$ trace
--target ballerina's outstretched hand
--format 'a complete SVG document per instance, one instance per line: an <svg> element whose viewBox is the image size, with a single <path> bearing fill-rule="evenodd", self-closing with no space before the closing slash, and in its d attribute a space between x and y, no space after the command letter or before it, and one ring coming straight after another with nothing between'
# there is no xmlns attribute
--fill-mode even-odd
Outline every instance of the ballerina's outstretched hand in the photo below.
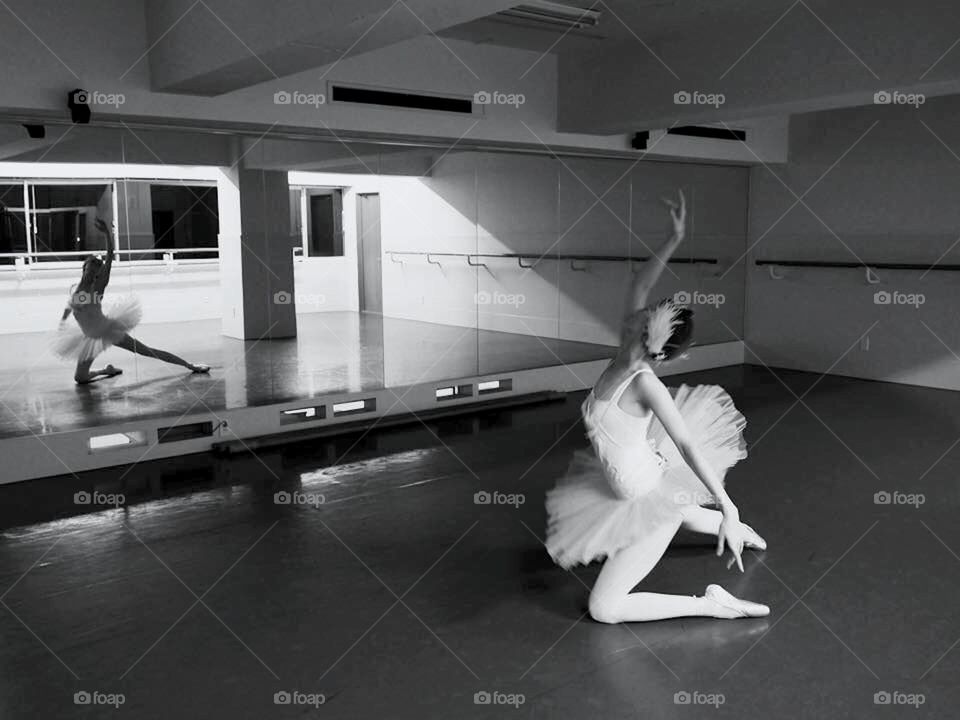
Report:
<svg viewBox="0 0 960 720"><path fill-rule="evenodd" d="M718 533L717 557L722 557L725 545L728 547L733 557L728 567L735 561L740 571L743 572L742 551L749 537L746 527L740 520L737 513L729 511L724 513Z"/></svg>
<svg viewBox="0 0 960 720"><path fill-rule="evenodd" d="M730 550L732 556L727 563L728 570L736 563L742 573L744 571L742 560L742 551L746 547L762 551L767 549L767 542L753 528L739 520L738 516L725 516L721 522L718 538L717 556L722 557L725 543Z"/></svg>
<svg viewBox="0 0 960 720"><path fill-rule="evenodd" d="M674 252L684 240L686 227L686 201L682 190L678 190L677 201L666 197L660 198L669 209L673 228L671 235L657 251L651 253L650 258L645 261L640 271L633 274L631 286L627 294L624 312L624 323L636 312L646 307L649 296Z"/></svg>
<svg viewBox="0 0 960 720"><path fill-rule="evenodd" d="M661 199L670 209L670 213L673 224L673 235L681 240L685 236L686 222L686 205L684 193L681 188L678 192L679 202L663 196Z"/></svg>

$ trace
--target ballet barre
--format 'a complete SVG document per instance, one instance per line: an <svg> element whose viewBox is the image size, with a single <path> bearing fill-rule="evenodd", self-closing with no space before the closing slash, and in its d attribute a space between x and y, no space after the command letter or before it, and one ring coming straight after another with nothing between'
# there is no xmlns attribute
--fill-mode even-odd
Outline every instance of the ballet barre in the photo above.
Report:
<svg viewBox="0 0 960 720"><path fill-rule="evenodd" d="M960 271L960 264L937 264L880 262L874 263L852 262L810 261L782 260L756 260L755 265L761 266L806 267L829 268L859 268L905 270L927 270Z"/></svg>
<svg viewBox="0 0 960 720"><path fill-rule="evenodd" d="M66 262L87 257L93 255L105 256L107 250L90 250L86 251L49 251L0 253L0 261L7 258L13 258L14 264L5 267L37 268L56 268L58 259ZM157 263L174 263L179 261L176 255L189 253L212 254L211 258L192 258L188 260L208 261L219 257L219 248L199 247L197 248L177 248L173 249L155 248L128 249L114 250L114 254L118 256L153 255L163 255L160 259L139 260L139 262ZM138 262L136 258L127 257L127 262ZM6 266L0 263L0 269Z"/></svg>
<svg viewBox="0 0 960 720"><path fill-rule="evenodd" d="M576 263L605 262L624 262L641 263L651 259L647 256L603 255L557 253L548 254L524 253L473 253L398 251L389 250L384 253L390 257L391 262L404 265L403 257L424 257L429 264L441 266L441 261L436 259L444 257L465 259L468 265L475 267L488 267L482 262L474 262L483 259L507 259L516 260L520 268L531 269L544 260L557 261L569 261L573 272L586 272L587 268ZM717 265L720 261L716 258L694 257L671 258L668 262L674 264L701 265Z"/></svg>
<svg viewBox="0 0 960 720"><path fill-rule="evenodd" d="M875 270L901 270L929 272L934 271L960 271L960 264L936 264L889 262L866 263L857 261L817 261L787 260L758 260L754 264L759 267L766 266L772 280L783 280L785 276L777 272L777 267L860 269L864 271L866 283L874 285L879 284L882 280L876 275Z"/></svg>

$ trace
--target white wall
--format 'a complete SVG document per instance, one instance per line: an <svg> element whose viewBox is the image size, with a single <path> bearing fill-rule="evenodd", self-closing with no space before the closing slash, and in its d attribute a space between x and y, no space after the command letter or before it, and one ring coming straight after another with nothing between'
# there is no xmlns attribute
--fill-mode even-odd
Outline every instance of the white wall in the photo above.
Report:
<svg viewBox="0 0 960 720"><path fill-rule="evenodd" d="M751 170L751 262L754 258L867 262L960 263L960 206L955 198L960 175L960 128L955 121L960 111L960 97L929 99L921 108L876 106L795 116L791 122L790 163L773 168L780 180L765 168ZM772 280L766 267L748 265L747 360L772 366L948 388L960 389L960 363L954 353L960 352L960 323L956 272L878 270L882 284L870 285L861 269L783 269L784 280ZM874 304L874 294L879 291L923 295L923 305ZM796 200L784 184L800 197L813 185L802 204L790 209ZM857 339L869 330L864 343Z"/></svg>
<svg viewBox="0 0 960 720"><path fill-rule="evenodd" d="M220 319L221 315L220 271L218 262L184 261L172 266L126 267L118 262L114 268L104 306L125 294L136 294L143 305L143 324L198 320ZM5 311L0 327L0 335L54 330L66 304L69 288L79 280L79 269L34 269L22 274L11 271L0 272L0 295L3 299ZM356 310L356 270L352 258L318 258L295 263L296 292L304 299L296 305L298 313Z"/></svg>
<svg viewBox="0 0 960 720"><path fill-rule="evenodd" d="M143 306L145 323L220 318L219 269L216 263L189 264L185 261L172 268L159 266L134 268L118 263L114 267L109 288L104 300L105 308L115 299L128 294L136 294ZM22 274L4 271L0 276L0 295L4 300L5 313L0 328L0 334L55 331L68 297L68 291L79 279L80 271L76 269L32 269Z"/></svg>

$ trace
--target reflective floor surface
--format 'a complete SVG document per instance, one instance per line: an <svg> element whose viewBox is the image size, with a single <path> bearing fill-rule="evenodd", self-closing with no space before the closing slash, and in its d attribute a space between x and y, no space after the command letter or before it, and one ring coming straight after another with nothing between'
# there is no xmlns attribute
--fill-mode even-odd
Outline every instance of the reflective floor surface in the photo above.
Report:
<svg viewBox="0 0 960 720"><path fill-rule="evenodd" d="M49 433L145 418L272 404L342 392L357 392L426 382L580 362L610 357L615 349L601 345L346 312L298 315L298 338L286 340L239 341L221 336L219 320L145 325L136 329L135 336L146 344L213 367L209 375L192 375L181 368L111 348L98 359L95 368L109 363L124 370L122 375L82 387L73 382L73 367L56 359L48 349L49 335L42 333L3 336L0 346L0 437Z"/></svg>
<svg viewBox="0 0 960 720"><path fill-rule="evenodd" d="M957 598L960 594L959 395L952 393L744 366L670 379L722 384L748 418L749 457L726 478L744 519L768 538L769 551L748 554L744 575L725 569L705 537L681 537L641 588L696 595L711 581L773 607L767 619L732 621L689 619L615 626L596 624L585 613L588 590L598 566L567 572L552 565L541 544L544 527L543 495L585 440L577 414L581 393L560 402L222 459L200 455L0 487L0 629L0 715L5 718L686 718L953 718L960 700ZM124 696L121 710L74 703L78 691L105 702ZM75 504L74 494L85 490L94 503L119 503L117 509ZM494 503L477 502L477 492L500 493Z"/></svg>

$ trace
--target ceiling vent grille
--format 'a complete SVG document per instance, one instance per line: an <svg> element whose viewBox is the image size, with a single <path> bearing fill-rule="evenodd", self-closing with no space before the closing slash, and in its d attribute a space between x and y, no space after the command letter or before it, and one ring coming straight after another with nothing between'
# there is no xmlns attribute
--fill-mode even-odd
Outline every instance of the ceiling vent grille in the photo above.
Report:
<svg viewBox="0 0 960 720"><path fill-rule="evenodd" d="M334 84L330 88L332 101L336 103L350 103L438 112L465 114L473 114L474 110L472 98L434 94L426 94L403 91Z"/></svg>

